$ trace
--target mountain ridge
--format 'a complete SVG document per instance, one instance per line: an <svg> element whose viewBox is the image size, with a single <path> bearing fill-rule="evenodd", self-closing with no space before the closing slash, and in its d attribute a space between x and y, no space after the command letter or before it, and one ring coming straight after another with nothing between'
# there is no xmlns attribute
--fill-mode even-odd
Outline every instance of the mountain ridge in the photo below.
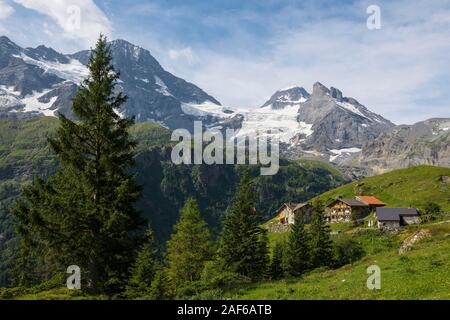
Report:
<svg viewBox="0 0 450 320"><path fill-rule="evenodd" d="M371 168L372 174L383 173L395 169L419 165L429 165L446 167L450 167L450 118L433 118L410 125L399 125L384 133L376 139L368 142L364 147L360 155L349 163L357 166Z"/></svg>

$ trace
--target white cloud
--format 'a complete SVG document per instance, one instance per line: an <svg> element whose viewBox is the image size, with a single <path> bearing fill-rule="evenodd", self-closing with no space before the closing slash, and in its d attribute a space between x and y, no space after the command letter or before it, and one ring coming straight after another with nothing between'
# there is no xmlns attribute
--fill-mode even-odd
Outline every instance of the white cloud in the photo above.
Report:
<svg viewBox="0 0 450 320"><path fill-rule="evenodd" d="M4 1L0 0L0 20L8 18L10 15L14 13L14 9Z"/></svg>
<svg viewBox="0 0 450 320"><path fill-rule="evenodd" d="M177 50L176 49L172 49L168 51L169 58L172 60L183 60L183 62L188 62L186 63L193 64L195 61L195 57L193 51L190 47L189 47Z"/></svg>
<svg viewBox="0 0 450 320"><path fill-rule="evenodd" d="M13 8L8 4L4 1L0 0L0 33L6 33L9 31L1 24L1 20L3 20L7 18L13 14L14 12L14 8Z"/></svg>
<svg viewBox="0 0 450 320"><path fill-rule="evenodd" d="M293 27L282 26L278 17L263 22L274 32L268 37L258 41L258 50L244 44L241 39L247 35L239 35L234 43L225 44L240 50L232 53L220 49L194 48L199 62L193 66L185 66L175 61L169 62L173 71L197 84L224 104L246 107L258 107L277 89L296 83L310 90L316 81L342 89L345 95L354 97L371 109L397 122L408 123L439 115L449 116L448 112L442 113L450 95L448 91L450 60L448 56L450 49L450 9L443 0L416 1L413 6L407 1L385 2L380 3L382 18L382 30L369 31L366 26L366 5L363 1L352 7L346 7L341 13L309 20L304 10L291 10L283 12L282 19L292 21L306 21L301 26Z"/></svg>
<svg viewBox="0 0 450 320"><path fill-rule="evenodd" d="M92 46L100 33L110 35L111 31L111 24L107 17L95 3L93 0L78 0L75 2L72 0L13 0L17 3L27 8L38 12L51 18L61 29L62 31L50 30L46 27L47 33L51 32L56 35L61 34L68 39L76 42L85 47Z"/></svg>

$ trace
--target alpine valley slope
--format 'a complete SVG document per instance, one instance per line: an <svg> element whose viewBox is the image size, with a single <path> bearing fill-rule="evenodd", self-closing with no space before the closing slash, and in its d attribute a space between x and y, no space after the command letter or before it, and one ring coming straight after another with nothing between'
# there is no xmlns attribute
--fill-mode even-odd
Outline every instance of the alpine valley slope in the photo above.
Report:
<svg viewBox="0 0 450 320"><path fill-rule="evenodd" d="M198 202L203 216L216 235L220 230L223 217L234 196L235 188L239 180L240 167L231 165L175 165L171 160L171 152L170 131L152 122L142 122L134 125L130 130L131 136L137 143L135 171L138 175L138 183L143 187L143 195L137 205L151 222L155 237L160 245L167 240L172 232L172 228L179 216L179 211L189 197L194 197ZM53 117L37 117L30 119L0 119L0 287L10 283L10 277L17 253L17 238L14 232L14 223L11 213L11 208L20 196L22 187L32 182L35 176L45 178L54 173L58 166L58 161L48 145L48 138L53 136L60 121ZM280 170L275 176L259 176L259 166L250 166L258 196L257 209L268 218L283 202L294 201L301 202L343 184L346 180L338 171L328 164L315 161L289 161L281 159Z"/></svg>

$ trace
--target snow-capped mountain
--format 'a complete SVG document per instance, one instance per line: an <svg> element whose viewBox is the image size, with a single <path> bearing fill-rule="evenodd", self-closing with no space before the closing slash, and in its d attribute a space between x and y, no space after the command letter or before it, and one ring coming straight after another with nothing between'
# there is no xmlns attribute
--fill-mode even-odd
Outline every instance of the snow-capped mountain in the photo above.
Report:
<svg viewBox="0 0 450 320"><path fill-rule="evenodd" d="M344 97L338 89L326 87L319 83L314 84L311 95L303 87L294 86L276 91L268 101L258 108L248 109L222 106L219 101L196 86L167 72L149 52L124 40L111 41L114 67L121 73L119 85L129 98L123 110L123 116L134 116L137 121L155 121L170 129L183 128L192 129L194 121L201 120L206 127L219 129L232 128L236 130L236 137L262 132L277 136L282 144L281 149L285 155L296 158L305 157L313 157L332 162L340 162L359 153L365 143L378 137L381 133L394 126L391 122L370 111L353 98ZM80 83L88 74L87 65L90 53L88 50L69 55L59 53L49 47L21 48L6 37L0 37L0 117L12 117L21 118L41 115L56 116L58 111L70 116L71 112L71 101Z"/></svg>
<svg viewBox="0 0 450 320"><path fill-rule="evenodd" d="M20 47L5 37L0 37L0 116L24 117L42 114L47 115L53 115L55 110L64 108L71 109L66 103L71 99L76 88L74 81L81 80L86 74L86 68L79 62L68 58L44 46L26 49Z"/></svg>
<svg viewBox="0 0 450 320"><path fill-rule="evenodd" d="M0 37L0 117L26 117L40 115L52 116L56 115L56 111L64 113L70 116L71 100L76 92L77 87L88 74L86 66L91 51L83 51L70 55L64 55L44 46L40 46L36 48L21 48L6 37ZM120 85L129 98L124 108L123 116L135 116L137 121L145 121L152 120L171 128L190 128L194 120L203 120L210 125L218 120L214 114L201 115L189 113L190 110L203 107L221 109L220 103L214 98L196 86L167 72L148 51L123 40L116 40L111 42L114 67L121 72Z"/></svg>
<svg viewBox="0 0 450 320"><path fill-rule="evenodd" d="M393 123L379 115L372 112L353 98L344 97L341 91L333 87L328 88L320 83L316 83L313 87L313 91L308 100L301 104L298 110L297 122L311 126L311 131L307 134L300 132L292 141L292 145L287 152L295 155L300 153L308 154L329 160L331 162L339 162L359 152L365 143L376 138L383 132L394 126Z"/></svg>
<svg viewBox="0 0 450 320"><path fill-rule="evenodd" d="M248 111L240 111L244 117L242 128L237 135L244 135L252 132L278 130L277 134L282 146L283 153L293 158L310 157L317 158L331 162L339 162L359 154L364 144L377 137L386 130L394 126L394 124L369 110L355 99L344 97L341 91L333 87L329 89L320 83L315 83L311 95L302 87L291 87L277 91L262 107Z"/></svg>

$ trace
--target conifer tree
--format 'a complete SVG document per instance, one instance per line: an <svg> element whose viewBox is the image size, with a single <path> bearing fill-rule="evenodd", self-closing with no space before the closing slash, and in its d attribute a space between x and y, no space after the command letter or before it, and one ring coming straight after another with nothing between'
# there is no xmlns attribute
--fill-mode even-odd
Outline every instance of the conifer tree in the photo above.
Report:
<svg viewBox="0 0 450 320"><path fill-rule="evenodd" d="M268 234L268 230L261 228L259 235L257 252L256 250L255 255L255 259L254 264L256 268L261 273L258 275L254 275L253 278L258 279L269 278L270 274L270 254Z"/></svg>
<svg viewBox="0 0 450 320"><path fill-rule="evenodd" d="M180 217L174 228L174 233L171 238L167 243L167 257L168 267L167 274L175 288L175 291L189 283L200 279L201 273L206 262L212 258L212 253L211 234L206 223L202 218L200 212L197 201L190 197L180 212Z"/></svg>
<svg viewBox="0 0 450 320"><path fill-rule="evenodd" d="M68 265L78 265L82 272L83 286L96 291L119 291L125 285L130 265L134 259L134 250L139 239L138 231L144 222L139 211L133 206L142 193L136 184L134 175L130 175L129 171L134 165L133 151L135 144L129 137L128 131L134 120L120 117L118 113L126 98L122 93L117 93L116 86L119 77L112 65L112 52L106 38L102 34L92 52L88 63L89 75L84 81L74 99L72 109L76 121L71 120L62 114L59 115L60 124L55 138L50 140L50 145L60 161L60 167L56 174L45 181L37 178L34 184L24 189L24 202L18 203L13 212L19 223L17 230L19 234L41 264L45 263L49 272L64 272Z"/></svg>
<svg viewBox="0 0 450 320"><path fill-rule="evenodd" d="M272 255L272 257L270 265L270 273L271 279L275 280L280 279L283 275L284 271L283 270L283 266L284 242L278 241L275 244Z"/></svg>
<svg viewBox="0 0 450 320"><path fill-rule="evenodd" d="M246 170L241 176L240 183L233 202L225 218L220 245L218 252L218 258L222 260L224 264L230 268L230 271L235 272L253 279L259 279L264 276L268 268L268 251L263 249L267 246L267 237L263 235L265 230L260 227L261 217L255 209L255 193L250 178L249 172Z"/></svg>
<svg viewBox="0 0 450 320"><path fill-rule="evenodd" d="M295 216L294 223L291 227L288 239L287 248L285 254L285 264L284 262L285 273L289 276L299 276L301 275L310 268L310 259L309 236L307 230L305 229L304 216L300 213L296 213Z"/></svg>
<svg viewBox="0 0 450 320"><path fill-rule="evenodd" d="M161 270L156 273L156 274L146 297L147 298L151 300L165 300L170 298L170 295L168 293L167 283L167 279L164 274L162 270Z"/></svg>
<svg viewBox="0 0 450 320"><path fill-rule="evenodd" d="M329 227L326 223L323 208L322 202L317 202L314 207L314 211L310 228L310 238L311 260L312 267L316 268L324 266L331 266L333 263L333 251L332 242L330 238L330 231Z"/></svg>
<svg viewBox="0 0 450 320"><path fill-rule="evenodd" d="M154 236L151 228L149 228L146 233L146 240L137 256L136 260L131 269L131 277L127 285L126 296L129 298L134 298L144 296L149 292L159 267L156 257L157 250L154 246Z"/></svg>

